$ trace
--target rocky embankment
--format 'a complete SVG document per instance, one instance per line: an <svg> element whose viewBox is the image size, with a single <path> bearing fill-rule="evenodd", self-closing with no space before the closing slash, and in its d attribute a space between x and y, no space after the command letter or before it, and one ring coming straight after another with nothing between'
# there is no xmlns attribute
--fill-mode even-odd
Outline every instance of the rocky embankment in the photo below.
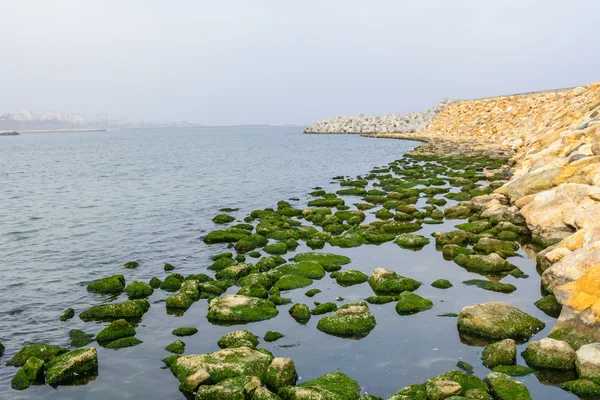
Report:
<svg viewBox="0 0 600 400"><path fill-rule="evenodd" d="M420 131L430 124L452 101L448 99L444 99L439 104L424 112L413 112L401 115L393 114L382 116L366 116L362 115L356 116L338 116L331 119L323 120L318 122L314 125L307 128L303 133L316 134L328 133L339 134L349 134L382 133L386 132L403 133L416 132Z"/></svg>

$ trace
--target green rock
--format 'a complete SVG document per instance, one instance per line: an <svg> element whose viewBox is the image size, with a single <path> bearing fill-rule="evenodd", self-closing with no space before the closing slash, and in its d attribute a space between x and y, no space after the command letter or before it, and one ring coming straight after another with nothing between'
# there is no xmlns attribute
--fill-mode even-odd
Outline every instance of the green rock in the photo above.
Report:
<svg viewBox="0 0 600 400"><path fill-rule="evenodd" d="M549 338L565 341L571 345L574 350L578 350L583 345L592 343L596 342L595 338L590 334L579 329L571 327L567 325L561 325L557 324L551 331L548 335Z"/></svg>
<svg viewBox="0 0 600 400"><path fill-rule="evenodd" d="M177 328L172 331L173 335L181 337L186 336L190 336L196 334L198 331L198 329L193 327L180 327L182 328Z"/></svg>
<svg viewBox="0 0 600 400"><path fill-rule="evenodd" d="M230 228L225 230L217 230L210 232L205 236L203 240L205 244L223 243L227 243L236 242L249 236L251 233L245 230L241 229L234 228Z"/></svg>
<svg viewBox="0 0 600 400"><path fill-rule="evenodd" d="M304 322L309 320L311 318L311 314L310 310L308 306L304 304L296 303L289 309L289 313L295 320Z"/></svg>
<svg viewBox="0 0 600 400"><path fill-rule="evenodd" d="M133 269L138 267L139 265L139 263L135 261L133 261L125 263L123 267L127 269Z"/></svg>
<svg viewBox="0 0 600 400"><path fill-rule="evenodd" d="M414 384L408 386L393 394L388 400L427 400L427 396L425 386L426 385Z"/></svg>
<svg viewBox="0 0 600 400"><path fill-rule="evenodd" d="M185 343L180 340L176 340L165 347L166 350L172 353L178 354L182 354L185 350Z"/></svg>
<svg viewBox="0 0 600 400"><path fill-rule="evenodd" d="M413 279L397 275L396 272L390 271L383 268L376 268L368 280L369 284L375 293L377 294L396 295L406 291L414 291L420 287L421 283Z"/></svg>
<svg viewBox="0 0 600 400"><path fill-rule="evenodd" d="M495 367L494 366L493 371L503 373L512 376L524 376L529 375L534 373L534 370L525 366L517 365L499 365Z"/></svg>
<svg viewBox="0 0 600 400"><path fill-rule="evenodd" d="M279 267L278 269L282 274L287 275L291 275L300 276L305 278L316 279L322 279L325 275L325 271L322 265L315 261L301 261L294 264L287 264Z"/></svg>
<svg viewBox="0 0 600 400"><path fill-rule="evenodd" d="M512 365L516 363L516 355L517 351L516 346L516 342L512 339L505 339L498 342L493 343L486 346L482 354L482 359L485 366L491 369L499 365Z"/></svg>
<svg viewBox="0 0 600 400"><path fill-rule="evenodd" d="M386 304L398 300L397 296L390 296L383 295L379 296L372 296L368 297L365 299L368 303L373 304Z"/></svg>
<svg viewBox="0 0 600 400"><path fill-rule="evenodd" d="M248 255L253 258L259 258L261 257L261 253L257 251L251 251Z"/></svg>
<svg viewBox="0 0 600 400"><path fill-rule="evenodd" d="M121 338L135 336L136 332L135 328L124 319L120 319L110 323L110 324L97 334L96 339L99 343L102 342L108 342L116 340Z"/></svg>
<svg viewBox="0 0 600 400"><path fill-rule="evenodd" d="M337 306L335 303L331 302L327 302L317 305L312 311L311 309L311 314L314 315L320 315L331 312L337 310Z"/></svg>
<svg viewBox="0 0 600 400"><path fill-rule="evenodd" d="M180 289L181 285L185 279L184 278L181 274L174 273L169 275L168 275L162 283L161 281L160 287L161 289L169 291L175 291Z"/></svg>
<svg viewBox="0 0 600 400"><path fill-rule="evenodd" d="M330 198L322 198L311 200L306 204L310 207L325 207L329 208L338 206L339 205L344 205L344 200L340 198L334 197Z"/></svg>
<svg viewBox="0 0 600 400"><path fill-rule="evenodd" d="M493 226L492 225L489 221L483 220L479 221L475 221L456 225L456 228L470 232L476 234L481 233L491 228Z"/></svg>
<svg viewBox="0 0 600 400"><path fill-rule="evenodd" d="M247 264L234 264L219 271L214 275L218 279L228 279L237 280L247 275L248 275L254 271L251 265Z"/></svg>
<svg viewBox="0 0 600 400"><path fill-rule="evenodd" d="M476 389L472 389L465 391L465 396L463 397L457 397L457 400L461 399L482 400L493 400L493 398L486 390ZM449 398L449 400L452 400L452 398Z"/></svg>
<svg viewBox="0 0 600 400"><path fill-rule="evenodd" d="M456 245L463 246L467 244L471 241L472 234L468 232L460 230L449 232L434 233L434 236L436 240L436 247L441 248L447 245L451 244Z"/></svg>
<svg viewBox="0 0 600 400"><path fill-rule="evenodd" d="M429 380L428 382L433 381L450 381L457 382L462 388L461 395L466 395L470 391L475 390L480 391L487 392L487 385L482 380L475 376L464 372L459 370L451 370Z"/></svg>
<svg viewBox="0 0 600 400"><path fill-rule="evenodd" d="M333 372L303 383L297 386L286 386L279 389L278 394L283 400L319 399L334 400L358 400L360 393L360 385L342 372Z"/></svg>
<svg viewBox="0 0 600 400"><path fill-rule="evenodd" d="M172 356L168 356L162 359L163 363L168 367L169 367L181 356L177 355L170 355Z"/></svg>
<svg viewBox="0 0 600 400"><path fill-rule="evenodd" d="M216 260L214 262L211 266L208 267L208 269L216 271L219 271L224 269L230 266L238 264L239 263L232 258L224 257Z"/></svg>
<svg viewBox="0 0 600 400"><path fill-rule="evenodd" d="M267 370L265 382L268 388L277 391L282 387L291 386L295 386L298 378L294 362L291 358L274 358Z"/></svg>
<svg viewBox="0 0 600 400"><path fill-rule="evenodd" d="M24 390L28 388L31 384L36 383L44 383L44 361L35 357L30 357L23 366L17 372L14 376L11 381L11 387L16 390Z"/></svg>
<svg viewBox="0 0 600 400"><path fill-rule="evenodd" d="M353 303L342 306L335 311L333 315L322 317L318 322L317 329L328 334L341 337L349 337L358 338L367 336L376 324L375 318L371 313L366 303L362 302L360 303Z"/></svg>
<svg viewBox="0 0 600 400"><path fill-rule="evenodd" d="M539 300L534 303L535 306L549 316L556 318L559 316L562 310L562 305L559 304L554 295L550 294L545 296Z"/></svg>
<svg viewBox="0 0 600 400"><path fill-rule="evenodd" d="M138 319L142 317L145 312L149 309L150 305L146 300L131 300L123 302L97 306L92 307L79 315L81 319L85 321L96 320L132 319Z"/></svg>
<svg viewBox="0 0 600 400"><path fill-rule="evenodd" d="M151 295L154 291L152 287L148 284L144 282L134 281L130 283L130 284L126 286L125 291L130 299L138 299L145 298Z"/></svg>
<svg viewBox="0 0 600 400"><path fill-rule="evenodd" d="M485 290L504 293L510 293L515 292L516 288L513 284L508 284L486 280L475 279L471 280L467 280L462 283L469 286L476 286Z"/></svg>
<svg viewBox="0 0 600 400"><path fill-rule="evenodd" d="M98 364L97 352L95 348L91 347L89 348L83 348L71 351L54 358L46 364L46 380L48 384L53 386L68 383L74 379L84 376L97 374Z"/></svg>
<svg viewBox="0 0 600 400"><path fill-rule="evenodd" d="M179 293L174 295L166 297L166 307L173 309L182 309L184 310L189 308L194 302L192 298L186 294L182 293Z"/></svg>
<svg viewBox="0 0 600 400"><path fill-rule="evenodd" d="M453 286L451 282L445 279L439 279L431 283L431 286L435 288L442 289L447 289Z"/></svg>
<svg viewBox="0 0 600 400"><path fill-rule="evenodd" d="M462 308L457 323L460 332L473 334L493 339L503 339L507 338L520 339L528 339L534 334L545 327L544 323L536 318L527 314L515 307L506 303L496 302L490 302Z"/></svg>
<svg viewBox="0 0 600 400"><path fill-rule="evenodd" d="M366 395L362 395L358 400L384 400L384 399L378 396L371 395L365 394Z"/></svg>
<svg viewBox="0 0 600 400"><path fill-rule="evenodd" d="M337 283L343 286L350 286L363 283L368 281L369 277L361 271L355 270L346 270L344 271L336 272L337 275L335 277Z"/></svg>
<svg viewBox="0 0 600 400"><path fill-rule="evenodd" d="M388 220L394 217L394 213L390 212L388 209L384 208L382 208L375 213L376 218L383 220Z"/></svg>
<svg viewBox="0 0 600 400"><path fill-rule="evenodd" d="M557 369L574 369L576 356L575 350L566 342L550 338L545 338L539 341L532 341L528 346L521 354L528 365L544 368Z"/></svg>
<svg viewBox="0 0 600 400"><path fill-rule="evenodd" d="M242 287L241 287L237 294L252 297L262 298L265 299L269 297L269 292L265 287L260 284L256 283L251 283Z"/></svg>
<svg viewBox="0 0 600 400"><path fill-rule="evenodd" d="M488 273L496 273L514 270L516 267L502 258L497 254L493 253L488 255L470 255L460 254L453 259L459 265L470 271L474 271Z"/></svg>
<svg viewBox="0 0 600 400"><path fill-rule="evenodd" d="M237 330L229 333L220 338L217 344L221 349L230 348L248 347L254 349L256 348L259 343L258 337L249 330Z"/></svg>
<svg viewBox="0 0 600 400"><path fill-rule="evenodd" d="M470 207L459 205L456 206L452 206L444 208L444 214L445 218L450 219L463 219L467 218L471 215L472 211ZM453 200L465 199L466 200L470 199L470 195L463 196L463 194L453 193L449 193L446 197Z"/></svg>
<svg viewBox="0 0 600 400"><path fill-rule="evenodd" d="M246 257L242 254L237 254L235 258L235 260L241 263L245 262L246 261Z"/></svg>
<svg viewBox="0 0 600 400"><path fill-rule="evenodd" d="M515 232L509 231L500 231L496 236L499 240L508 241L514 241L518 239L519 238L519 234Z"/></svg>
<svg viewBox="0 0 600 400"><path fill-rule="evenodd" d="M235 219L235 218L229 215L225 214L218 214L211 220L214 222L218 224L225 224L233 222Z"/></svg>
<svg viewBox="0 0 600 400"><path fill-rule="evenodd" d="M469 255L475 254L474 250L461 246L453 244L448 244L443 246L442 251L444 259L451 260L460 254Z"/></svg>
<svg viewBox="0 0 600 400"><path fill-rule="evenodd" d="M62 315L60 317L60 321L66 321L74 317L75 316L75 312L73 308L68 308L68 309L64 311Z"/></svg>
<svg viewBox="0 0 600 400"><path fill-rule="evenodd" d="M264 381L269 366L274 357L262 352L246 347L230 348L207 354L193 355L189 355L180 357L172 364L170 368L173 373L181 383L179 389L185 392L195 392L198 387L203 383L214 382L220 382L226 379L242 376L255 376Z"/></svg>
<svg viewBox="0 0 600 400"><path fill-rule="evenodd" d="M337 236L332 236L329 241L330 245L339 247L344 248L349 248L358 247L366 243L367 241L363 236L357 233L353 232L349 232L345 234Z"/></svg>
<svg viewBox="0 0 600 400"><path fill-rule="evenodd" d="M215 298L209 302L209 311L207 317L211 322L224 323L242 323L260 321L270 319L277 316L278 312L274 303L268 300L238 295L226 295L228 296Z"/></svg>
<svg viewBox="0 0 600 400"><path fill-rule="evenodd" d="M199 299L200 291L199 292L200 286L197 280L185 280L182 284L180 288L180 293L185 295L189 297L194 301L196 301Z"/></svg>
<svg viewBox="0 0 600 400"><path fill-rule="evenodd" d="M458 361L456 365L457 365L458 368L467 373L472 373L474 369L472 365L464 361Z"/></svg>
<svg viewBox="0 0 600 400"><path fill-rule="evenodd" d="M149 284L153 289L155 289L160 288L161 282L160 278L154 277L150 279Z"/></svg>
<svg viewBox="0 0 600 400"><path fill-rule="evenodd" d="M80 330L76 329L69 330L69 336L71 340L71 347L81 347L95 341L95 334L88 334Z"/></svg>
<svg viewBox="0 0 600 400"><path fill-rule="evenodd" d="M561 384L560 388L566 391L570 392L579 397L584 398L596 398L600 397L600 386L590 380L582 379L566 382Z"/></svg>
<svg viewBox="0 0 600 400"><path fill-rule="evenodd" d="M251 397L250 396L256 388L261 386L261 382L259 378L250 376L238 376L238 377L226 379L214 385L201 385L198 389L195 398L197 400L244 400Z"/></svg>
<svg viewBox="0 0 600 400"><path fill-rule="evenodd" d="M473 245L473 249L477 252L486 254L490 254L495 253L502 257L507 257L516 255L516 251L519 249L519 245L515 242L505 241L491 238L483 237L478 242Z"/></svg>
<svg viewBox="0 0 600 400"><path fill-rule="evenodd" d="M275 243L269 244L264 247L264 251L269 254L278 255L284 254L287 253L288 249L286 244L281 242L277 242L279 243Z"/></svg>
<svg viewBox="0 0 600 400"><path fill-rule="evenodd" d="M430 243L430 240L423 236L407 233L402 233L395 239L394 243L403 248L412 249L421 249L426 245Z"/></svg>
<svg viewBox="0 0 600 400"><path fill-rule="evenodd" d="M229 258L229 259L233 257L233 253L229 252L223 252L225 253L220 253L215 255L211 257L211 260L215 261L224 258Z"/></svg>
<svg viewBox="0 0 600 400"><path fill-rule="evenodd" d="M125 287L125 279L123 275L115 275L109 277L98 280L91 283L87 286L87 291L97 293L119 293L123 291Z"/></svg>
<svg viewBox="0 0 600 400"><path fill-rule="evenodd" d="M267 331L265 334L263 339L267 342L273 342L283 337L286 336L278 332L272 331Z"/></svg>
<svg viewBox="0 0 600 400"><path fill-rule="evenodd" d="M123 348L132 347L137 345L143 343L142 341L132 336L131 337L127 337L118 339L111 342L103 346L106 348L109 349L114 349L114 350Z"/></svg>
<svg viewBox="0 0 600 400"><path fill-rule="evenodd" d="M39 359L47 363L54 358L67 352L67 349L56 346L45 344L32 344L23 347L19 351L13 358L6 363L7 366L14 366L19 367L24 366L27 360L32 357Z"/></svg>
<svg viewBox="0 0 600 400"><path fill-rule="evenodd" d="M299 253L294 256L294 261L297 263L301 261L314 261L319 263L322 265L328 264L341 265L350 264L350 258L340 255L328 253L308 252L306 253Z"/></svg>
<svg viewBox="0 0 600 400"><path fill-rule="evenodd" d="M164 267L164 271L171 271L175 269L175 265L174 267L173 265L169 263L165 263Z"/></svg>
<svg viewBox="0 0 600 400"><path fill-rule="evenodd" d="M311 279L293 275L284 275L275 283L274 287L275 287L281 290L291 290L306 287L312 285L313 281Z"/></svg>
<svg viewBox="0 0 600 400"><path fill-rule="evenodd" d="M416 313L427 310L433 307L433 303L431 301L411 292L402 292L398 297L398 301L395 308L398 314L403 315L415 314Z"/></svg>
<svg viewBox="0 0 600 400"><path fill-rule="evenodd" d="M313 297L317 294L322 292L321 291L320 289L310 289L304 294L308 297Z"/></svg>
<svg viewBox="0 0 600 400"><path fill-rule="evenodd" d="M528 400L532 399L530 394L525 385L521 382L508 375L497 372L492 372L487 375L485 379L494 398L498 400L512 400L516 399L523 400Z"/></svg>

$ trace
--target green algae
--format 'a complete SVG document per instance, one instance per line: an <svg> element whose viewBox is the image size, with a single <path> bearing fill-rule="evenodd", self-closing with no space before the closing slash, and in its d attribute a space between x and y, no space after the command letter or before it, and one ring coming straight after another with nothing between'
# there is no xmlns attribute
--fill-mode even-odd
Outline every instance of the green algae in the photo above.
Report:
<svg viewBox="0 0 600 400"><path fill-rule="evenodd" d="M287 245L285 243L279 242L278 243L274 243L266 245L263 249L266 253L274 255L279 255L287 253L288 249Z"/></svg>
<svg viewBox="0 0 600 400"><path fill-rule="evenodd" d="M46 364L46 379L47 383L53 386L67 383L76 378L84 376L97 374L98 366L97 352L95 348L83 348L68 352L54 358Z"/></svg>
<svg viewBox="0 0 600 400"><path fill-rule="evenodd" d="M426 245L430 243L430 240L420 235L416 235L408 233L402 233L395 239L394 243L403 248L410 249L420 250Z"/></svg>
<svg viewBox="0 0 600 400"><path fill-rule="evenodd" d="M119 293L123 291L125 287L125 279L123 275L115 275L109 277L97 280L91 283L87 287L87 291L97 293Z"/></svg>
<svg viewBox="0 0 600 400"><path fill-rule="evenodd" d="M133 269L138 267L139 265L139 263L135 261L129 261L131 262L126 262L123 266L124 268L129 269Z"/></svg>
<svg viewBox="0 0 600 400"><path fill-rule="evenodd" d="M144 343L142 341L132 336L128 337L126 337L118 339L104 345L105 348L110 349L116 350L122 348L133 347L142 343Z"/></svg>
<svg viewBox="0 0 600 400"><path fill-rule="evenodd" d="M534 370L528 367L520 365L499 365L493 368L493 372L498 372L506 374L512 376L516 377L529 375L534 373Z"/></svg>
<svg viewBox="0 0 600 400"><path fill-rule="evenodd" d="M193 304L194 300L189 296L183 293L179 293L174 295L166 297L166 307L170 309L182 309L184 310L189 308Z"/></svg>
<svg viewBox="0 0 600 400"><path fill-rule="evenodd" d="M471 280L463 281L463 284L470 286L476 286L485 290L503 293L513 293L516 289L515 285L491 281L489 280L473 279Z"/></svg>
<svg viewBox="0 0 600 400"><path fill-rule="evenodd" d="M17 372L11 380L11 387L16 390L25 390L32 384L44 382L44 361L35 357L30 357L22 367Z"/></svg>
<svg viewBox="0 0 600 400"><path fill-rule="evenodd" d="M443 246L442 252L444 259L448 260L452 260L457 256L461 254L467 255L471 255L475 253L473 250L459 245L453 244L448 244Z"/></svg>
<svg viewBox="0 0 600 400"><path fill-rule="evenodd" d="M496 254L493 253L488 255L473 255L459 254L454 258L454 262L464 268L470 271L478 271L486 273L493 273L506 272L514 270L517 267L506 261Z"/></svg>
<svg viewBox="0 0 600 400"><path fill-rule="evenodd" d="M278 269L282 274L286 275L290 275L319 280L317 279L322 279L325 275L325 271L323 267L319 262L313 261L300 261L293 264L287 264L279 267Z"/></svg>
<svg viewBox="0 0 600 400"><path fill-rule="evenodd" d="M165 350L175 354L182 354L185 350L185 343L180 340L176 340L166 346Z"/></svg>
<svg viewBox="0 0 600 400"><path fill-rule="evenodd" d="M237 294L252 297L263 298L265 299L269 297L269 293L267 289L262 285L258 283L251 283L241 287Z"/></svg>
<svg viewBox="0 0 600 400"><path fill-rule="evenodd" d="M59 319L64 322L68 320L73 318L75 316L75 312L73 308L67 308L60 317Z"/></svg>
<svg viewBox="0 0 600 400"><path fill-rule="evenodd" d="M366 301L371 304L386 304L398 300L397 296L388 296L383 295L379 296L371 296L366 298L365 301Z"/></svg>
<svg viewBox="0 0 600 400"><path fill-rule="evenodd" d="M535 306L549 316L556 318L559 316L562 310L562 306L556 299L554 295L550 294L545 296L539 300L534 303Z"/></svg>
<svg viewBox="0 0 600 400"><path fill-rule="evenodd" d="M80 330L76 329L71 329L69 332L69 336L71 340L70 346L75 347L81 347L95 341L95 334L88 334Z"/></svg>
<svg viewBox="0 0 600 400"><path fill-rule="evenodd" d="M203 239L204 243L208 244L221 243L229 243L236 242L249 236L251 234L247 230L234 228L229 228L225 230L217 230L209 232Z"/></svg>
<svg viewBox="0 0 600 400"><path fill-rule="evenodd" d="M160 287L163 290L171 291L175 291L180 289L181 285L185 279L184 279L183 275L176 273L174 273L169 275L161 282Z"/></svg>
<svg viewBox="0 0 600 400"><path fill-rule="evenodd" d="M343 337L361 338L367 336L376 325L375 317L371 313L366 303L361 302L359 303L353 303L342 306L335 311L333 315L322 317L318 322L317 329L325 333L336 336Z"/></svg>
<svg viewBox="0 0 600 400"><path fill-rule="evenodd" d="M254 349L258 346L259 342L258 337L249 330L239 330L237 331L231 332L225 335L220 338L217 344L221 349L230 348L248 347Z"/></svg>
<svg viewBox="0 0 600 400"><path fill-rule="evenodd" d="M278 332L272 331L267 331L264 336L263 339L267 342L273 342L282 338L286 336Z"/></svg>
<svg viewBox="0 0 600 400"><path fill-rule="evenodd" d="M198 329L193 327L181 327L173 330L172 333L173 335L181 337L186 336L190 336L196 334L198 331Z"/></svg>
<svg viewBox="0 0 600 400"><path fill-rule="evenodd" d="M150 285L144 282L134 281L127 285L124 292L128 295L129 299L140 299L145 298L153 294L154 290Z"/></svg>
<svg viewBox="0 0 600 400"><path fill-rule="evenodd" d="M399 275L392 271L388 271L376 278L373 274L368 281L370 286L376 294L396 295L406 291L414 291L420 287L421 283L411 278L409 278Z"/></svg>
<svg viewBox="0 0 600 400"><path fill-rule="evenodd" d="M283 400L318 399L345 400L358 400L360 393L360 385L342 372L333 372L312 380L302 383L297 386L286 386L279 389L278 394Z"/></svg>
<svg viewBox="0 0 600 400"><path fill-rule="evenodd" d="M482 354L483 365L491 369L499 365L512 365L516 363L516 357L517 353L516 344L513 339L507 339L487 345L483 351Z"/></svg>
<svg viewBox="0 0 600 400"><path fill-rule="evenodd" d="M346 271L335 272L336 276L335 275L336 282L342 286L350 286L363 283L368 281L368 276L362 272L357 270L344 270Z"/></svg>
<svg viewBox="0 0 600 400"><path fill-rule="evenodd" d="M99 343L102 342L109 342L118 339L126 337L135 336L136 332L135 328L124 319L120 319L112 322L110 324L97 334L96 339Z"/></svg>
<svg viewBox="0 0 600 400"><path fill-rule="evenodd" d="M79 314L80 318L85 321L96 320L134 319L138 319L142 317L145 312L149 309L150 305L146 300L130 300L119 303L95 306Z"/></svg>
<svg viewBox="0 0 600 400"><path fill-rule="evenodd" d="M165 263L164 268L165 271L171 271L175 269L175 265L174 267L173 265L169 263Z"/></svg>
<svg viewBox="0 0 600 400"><path fill-rule="evenodd" d="M277 316L278 312L274 303L268 300L243 296L232 295L228 295L222 298L215 298L210 301L209 306L209 311L207 317L210 322L215 323L245 323L266 320Z"/></svg>
<svg viewBox="0 0 600 400"><path fill-rule="evenodd" d="M160 288L161 283L162 283L160 279L156 277L154 277L150 279L149 284L153 289L157 289Z"/></svg>
<svg viewBox="0 0 600 400"><path fill-rule="evenodd" d="M243 287L244 286L254 284L258 284L263 286L266 288L270 288L272 285L270 278L264 274L253 273L238 279L238 284Z"/></svg>
<svg viewBox="0 0 600 400"><path fill-rule="evenodd" d="M18 367L23 366L30 357L34 357L46 362L47 362L60 355L68 352L68 350L60 347L46 344L33 344L22 347L13 358L6 363L7 366L14 366Z"/></svg>
<svg viewBox="0 0 600 400"><path fill-rule="evenodd" d="M558 340L562 340L570 344L573 349L577 350L583 345L592 343L596 342L595 338L590 334L586 332L573 328L569 326L560 326L556 325L551 331L547 337Z"/></svg>
<svg viewBox="0 0 600 400"><path fill-rule="evenodd" d="M344 265L350 263L350 258L340 255L329 253L308 252L306 253L299 253L294 256L294 262L307 261L314 261L319 263L322 265L327 264Z"/></svg>
<svg viewBox="0 0 600 400"><path fill-rule="evenodd" d="M309 320L311 317L311 313L309 308L307 305L299 303L295 303L289 310L289 314L297 321L305 322Z"/></svg>
<svg viewBox="0 0 600 400"><path fill-rule="evenodd" d="M531 396L528 390L524 384L516 380L511 376L497 372L492 372L487 375L485 380L487 383L491 392L495 399L500 400L512 400L516 399L523 400L531 400Z"/></svg>
<svg viewBox="0 0 600 400"><path fill-rule="evenodd" d="M284 275L275 283L274 287L275 287L281 290L292 290L305 287L312 285L313 281L311 279L300 276L292 275Z"/></svg>
<svg viewBox="0 0 600 400"><path fill-rule="evenodd" d="M473 366L470 364L466 362L461 360L462 361L458 361L456 365L459 369L467 373L472 373L474 370Z"/></svg>
<svg viewBox="0 0 600 400"><path fill-rule="evenodd" d="M397 313L401 315L408 315L413 314L427 310L433 307L433 303L429 300L411 292L406 292L406 291L399 294L397 303L395 308Z"/></svg>
<svg viewBox="0 0 600 400"><path fill-rule="evenodd" d="M338 307L335 303L331 302L327 302L318 305L310 311L312 315L320 315L335 311L336 311Z"/></svg>
<svg viewBox="0 0 600 400"><path fill-rule="evenodd" d="M442 289L447 289L453 286L451 282L445 279L439 279L431 283L431 286L435 288Z"/></svg>
<svg viewBox="0 0 600 400"><path fill-rule="evenodd" d="M577 379L577 380L565 382L560 385L560 388L582 398L596 398L600 397L600 386L592 381L584 379Z"/></svg>

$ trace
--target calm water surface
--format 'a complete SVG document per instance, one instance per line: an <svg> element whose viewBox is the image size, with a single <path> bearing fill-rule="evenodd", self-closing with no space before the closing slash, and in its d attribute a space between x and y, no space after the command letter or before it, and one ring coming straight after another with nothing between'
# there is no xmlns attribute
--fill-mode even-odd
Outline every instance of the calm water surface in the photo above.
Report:
<svg viewBox="0 0 600 400"><path fill-rule="evenodd" d="M205 246L201 237L216 227L211 220L221 207L241 208L234 215L241 219L254 209L274 207L278 200L299 197L298 208L305 205L313 186L336 189L330 182L335 175L355 176L368 173L373 167L386 165L416 146L416 142L368 139L350 135L301 135L302 128L239 127L112 132L27 134L0 138L0 257L2 263L0 285L0 341L7 347L0 366L0 399L183 399L176 380L160 361L169 354L163 348L176 338L169 333L177 326L196 326L200 333L186 338L186 354L218 351L217 339L236 328L213 326L206 319L206 299L196 303L181 317L167 315L162 301L169 294L157 289L149 300L153 304L137 330L141 345L116 351L97 347L99 354L99 376L84 386L58 387L38 386L19 393L9 387L16 368L2 365L25 344L39 342L69 346L68 330L75 328L97 334L107 324L85 323L78 318L62 323L58 318L65 308L74 307L78 313L89 306L113 300L84 290L89 281L122 272L128 282L166 276L162 266L168 261L183 275L206 272L212 255L226 250L224 245ZM339 369L358 381L365 392L386 397L406 385L422 381L453 368L459 359L474 364L478 376L483 377L488 371L480 364L481 348L460 344L455 318L439 318L437 314L460 311L463 306L492 300L508 301L549 324L537 337L545 337L554 322L532 305L540 296L535 264L525 257L510 260L532 277L525 279L505 278L503 282L514 284L519 289L510 295L488 292L459 282L480 277L442 259L432 243L419 252L404 250L392 243L348 249L326 247L322 250L350 256L353 262L346 267L369 273L379 265L424 282L418 293L434 301L435 308L417 315L401 317L395 313L394 303L370 307L379 325L363 340L340 339L317 331L318 316L302 327L287 314L288 305L279 307L280 314L272 320L245 326L261 338L268 329L286 334L280 341L260 344L280 357L293 357L302 382ZM327 277L311 286L323 291L310 300L301 289L286 293L294 302L333 301L340 295L348 302L361 300L373 294L367 283L343 288ZM534 376L523 378L535 398L563 399L574 398L559 389L540 384ZM427 225L418 233L427 236L437 230L450 230L458 221L449 221L441 225ZM448 278L456 286L443 292L428 285L437 278ZM134 270L123 270L123 262L137 259L142 266ZM347 204L361 201L357 198L347 197ZM297 252L309 250L302 245Z"/></svg>

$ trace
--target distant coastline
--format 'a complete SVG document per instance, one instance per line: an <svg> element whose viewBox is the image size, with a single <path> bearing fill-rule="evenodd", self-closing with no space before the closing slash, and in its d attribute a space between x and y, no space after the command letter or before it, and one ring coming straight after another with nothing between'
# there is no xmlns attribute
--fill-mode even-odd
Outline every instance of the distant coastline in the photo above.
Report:
<svg viewBox="0 0 600 400"><path fill-rule="evenodd" d="M97 128L85 128L77 129L69 128L66 128L62 129L42 129L22 130L18 131L21 133L30 133L63 132L90 132L107 131L107 129Z"/></svg>

